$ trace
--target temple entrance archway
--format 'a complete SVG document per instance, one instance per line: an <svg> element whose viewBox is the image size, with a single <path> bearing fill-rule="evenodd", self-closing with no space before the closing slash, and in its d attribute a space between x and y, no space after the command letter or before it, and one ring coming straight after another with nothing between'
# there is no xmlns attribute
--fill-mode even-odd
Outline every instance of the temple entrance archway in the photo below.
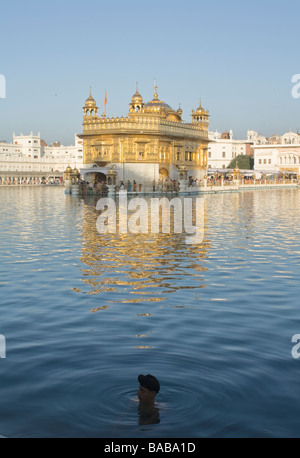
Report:
<svg viewBox="0 0 300 458"><path fill-rule="evenodd" d="M106 182L106 175L104 173L100 172L98 173L96 173L95 176L95 181L98 183Z"/></svg>

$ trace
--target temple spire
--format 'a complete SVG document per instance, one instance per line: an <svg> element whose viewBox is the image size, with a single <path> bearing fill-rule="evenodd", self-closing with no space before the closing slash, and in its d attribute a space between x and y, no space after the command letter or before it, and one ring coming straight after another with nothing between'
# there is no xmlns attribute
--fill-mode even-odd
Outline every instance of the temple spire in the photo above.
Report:
<svg viewBox="0 0 300 458"><path fill-rule="evenodd" d="M154 91L154 99L157 100L158 99L158 95L157 90L158 88L155 80Z"/></svg>

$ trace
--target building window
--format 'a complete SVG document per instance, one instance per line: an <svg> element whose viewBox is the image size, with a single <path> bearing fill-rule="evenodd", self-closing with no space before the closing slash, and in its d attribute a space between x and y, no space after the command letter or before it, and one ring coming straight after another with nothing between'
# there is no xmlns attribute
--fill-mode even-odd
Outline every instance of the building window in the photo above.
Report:
<svg viewBox="0 0 300 458"><path fill-rule="evenodd" d="M225 158L226 156L226 152L224 150L222 153L222 157Z"/></svg>
<svg viewBox="0 0 300 458"><path fill-rule="evenodd" d="M262 164L262 159L259 159L259 164Z"/></svg>

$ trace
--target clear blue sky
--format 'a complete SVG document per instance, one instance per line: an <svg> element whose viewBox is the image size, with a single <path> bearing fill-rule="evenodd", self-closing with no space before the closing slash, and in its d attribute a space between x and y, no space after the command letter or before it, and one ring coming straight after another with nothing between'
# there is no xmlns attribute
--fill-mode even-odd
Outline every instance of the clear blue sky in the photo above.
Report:
<svg viewBox="0 0 300 458"><path fill-rule="evenodd" d="M248 129L254 129L266 135L300 129L300 99L292 99L292 75L300 73L299 49L300 37L300 0L279 1L275 0L247 1L225 0L165 0L146 2L133 0L113 1L90 0L86 2L76 0L26 1L12 1L1 4L0 51L0 74L5 75L7 87L6 99L0 99L0 139L11 140L13 132L20 133L39 132L48 143L59 140L65 145L74 143L74 134L82 131L82 108L92 85L92 92L102 114L105 89L108 94L107 116L125 116L137 82L144 101L152 100L154 79L157 81L159 97L175 109L181 104L184 120L189 122L192 109L197 108L201 96L203 106L210 111L210 130L233 129L235 138L245 138Z"/></svg>

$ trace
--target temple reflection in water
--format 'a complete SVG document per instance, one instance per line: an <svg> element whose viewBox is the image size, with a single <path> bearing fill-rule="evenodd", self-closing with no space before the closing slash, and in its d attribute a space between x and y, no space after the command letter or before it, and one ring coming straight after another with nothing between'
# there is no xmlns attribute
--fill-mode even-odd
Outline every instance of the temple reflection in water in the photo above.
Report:
<svg viewBox="0 0 300 458"><path fill-rule="evenodd" d="M171 232L167 234L129 234L99 234L96 224L99 213L96 209L97 198L88 196L83 199L82 248L81 262L88 267L82 270L83 280L89 288L84 294L95 295L104 295L105 304L100 303L98 307L94 307L91 311L105 310L112 303L160 302L168 299L168 295L181 289L203 288L203 273L206 269L204 263L209 245L208 241L204 238L203 243L196 245L187 245L185 241L185 234L175 234L171 223ZM83 288L73 288L76 292L83 293ZM186 281L187 276L192 277ZM189 281L193 278L193 282Z"/></svg>

